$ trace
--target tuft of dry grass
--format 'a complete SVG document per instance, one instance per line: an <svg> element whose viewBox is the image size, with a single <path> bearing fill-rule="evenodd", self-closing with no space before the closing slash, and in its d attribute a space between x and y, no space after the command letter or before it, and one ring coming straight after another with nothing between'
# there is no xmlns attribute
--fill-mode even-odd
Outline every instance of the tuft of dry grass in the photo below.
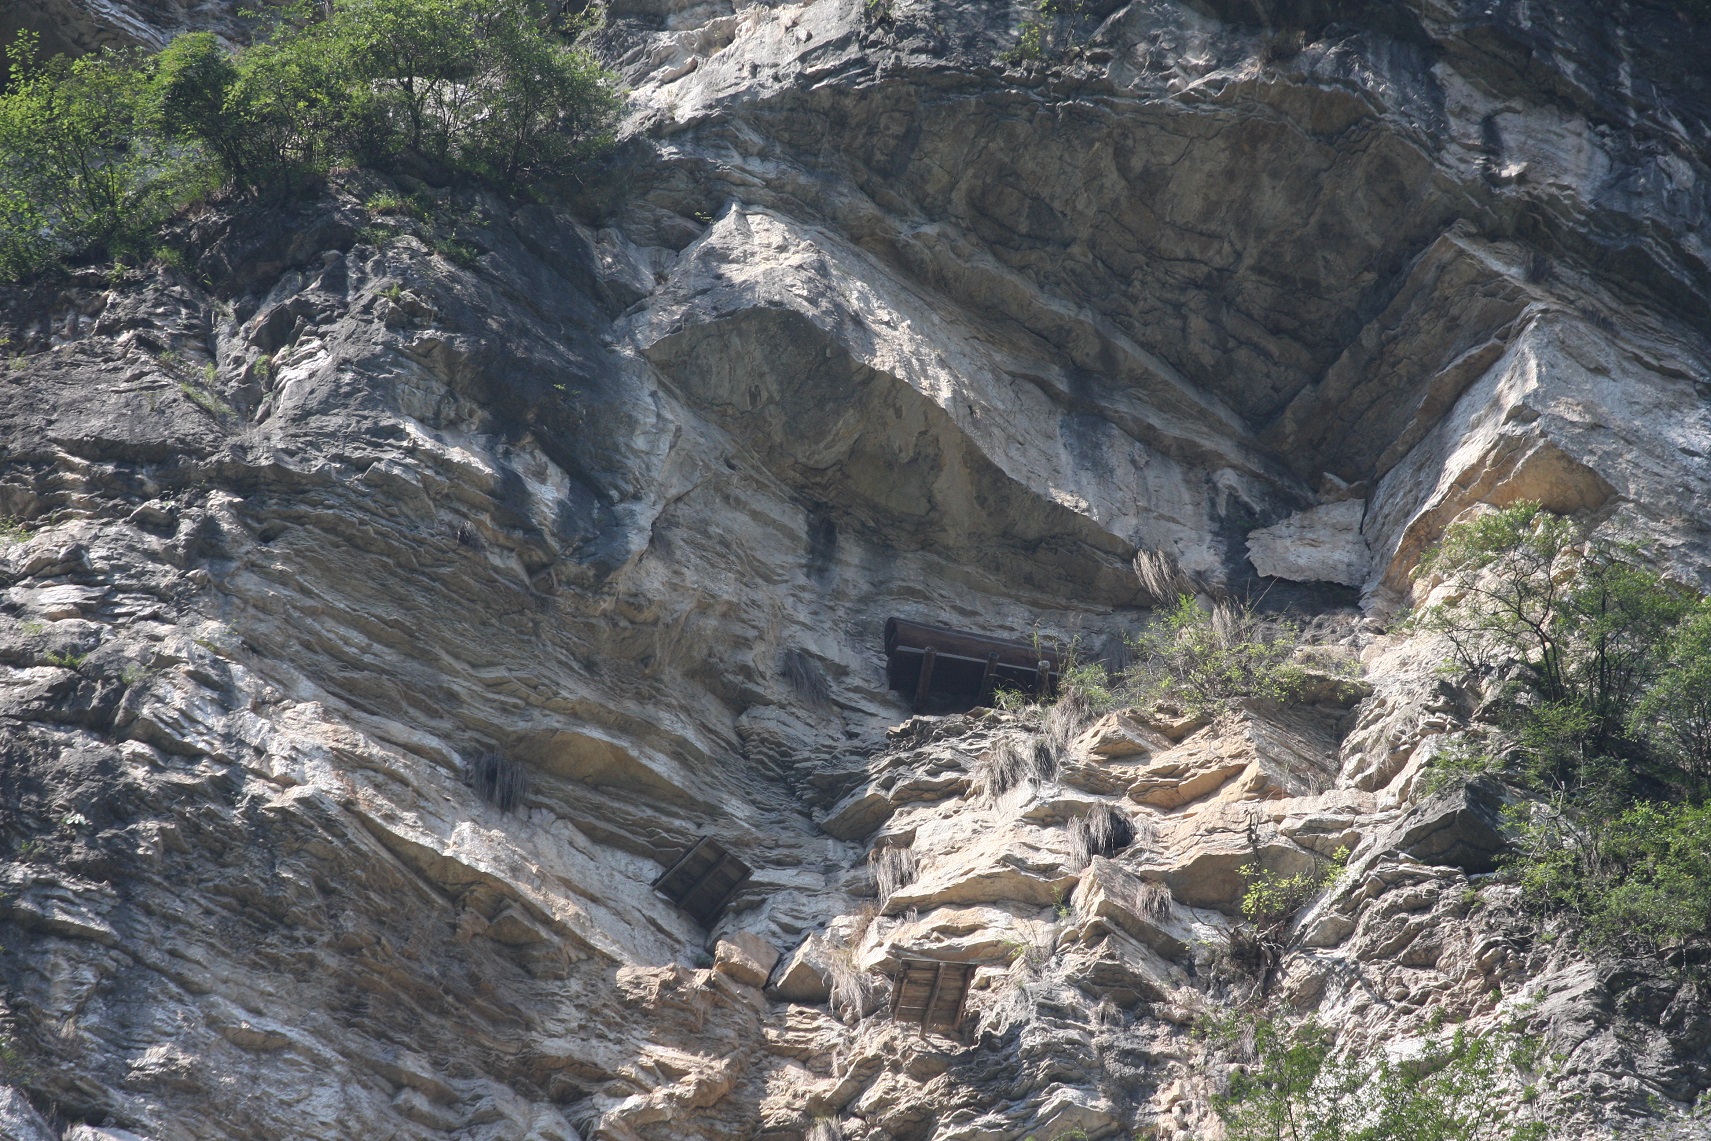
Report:
<svg viewBox="0 0 1711 1141"><path fill-rule="evenodd" d="M781 671L788 685L812 707L820 709L830 709L833 704L830 686L815 660L807 653L799 649L787 649L781 655Z"/></svg>
<svg viewBox="0 0 1711 1141"><path fill-rule="evenodd" d="M1169 604L1184 594L1195 596L1211 593L1208 585L1197 576L1184 572L1173 557L1165 552L1143 549L1137 552L1132 565L1138 580L1143 588L1157 604Z"/></svg>
<svg viewBox="0 0 1711 1141"><path fill-rule="evenodd" d="M833 1015L845 1021L860 1020L874 1003L885 983L875 975L860 968L855 947L833 944L828 949L826 965L830 994L829 1005Z"/></svg>
<svg viewBox="0 0 1711 1141"><path fill-rule="evenodd" d="M878 896L882 904L897 891L915 881L919 872L919 860L911 848L887 847L873 850L869 856L869 863Z"/></svg>
<svg viewBox="0 0 1711 1141"><path fill-rule="evenodd" d="M1169 912L1173 903L1173 898L1168 888L1161 882L1150 880L1143 880L1136 889L1131 904L1133 911L1141 917L1155 920L1164 918Z"/></svg>
<svg viewBox="0 0 1711 1141"><path fill-rule="evenodd" d="M1067 753L1070 743L1098 718L1101 711L1094 699L1080 687L1066 686L1058 698L1046 712L1041 723L1041 737L1054 753L1053 770L1055 775L1057 759Z"/></svg>
<svg viewBox="0 0 1711 1141"><path fill-rule="evenodd" d="M974 787L979 794L989 799L994 799L1026 783L1038 784L1056 777L1060 757L1043 735L1023 738L1007 737L998 742L977 760L974 769Z"/></svg>
<svg viewBox="0 0 1711 1141"><path fill-rule="evenodd" d="M1112 856L1133 843L1136 837L1136 830L1129 816L1109 805L1096 808L1072 819L1068 826L1073 871L1085 868L1095 856Z"/></svg>
<svg viewBox="0 0 1711 1141"><path fill-rule="evenodd" d="M528 781L526 770L516 763L495 752L486 752L477 755L471 764L467 780L469 784L482 798L502 811L512 811L521 805L527 793Z"/></svg>

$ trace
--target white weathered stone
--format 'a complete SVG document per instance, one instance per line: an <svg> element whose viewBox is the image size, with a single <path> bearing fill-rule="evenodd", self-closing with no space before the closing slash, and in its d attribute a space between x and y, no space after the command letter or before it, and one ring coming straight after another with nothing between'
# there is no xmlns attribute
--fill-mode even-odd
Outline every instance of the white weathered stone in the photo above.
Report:
<svg viewBox="0 0 1711 1141"><path fill-rule="evenodd" d="M58 1141L54 1132L19 1090L9 1085L0 1085L0 1141Z"/></svg>
<svg viewBox="0 0 1711 1141"><path fill-rule="evenodd" d="M1247 537L1248 558L1259 574L1301 582L1326 582L1352 586L1364 585L1370 573L1370 553L1361 530L1366 505L1363 500L1350 499L1306 509L1268 527L1251 531Z"/></svg>
<svg viewBox="0 0 1711 1141"><path fill-rule="evenodd" d="M764 938L752 932L736 931L727 934L716 943L714 950L714 969L745 985L759 987L765 984L780 956L778 951Z"/></svg>

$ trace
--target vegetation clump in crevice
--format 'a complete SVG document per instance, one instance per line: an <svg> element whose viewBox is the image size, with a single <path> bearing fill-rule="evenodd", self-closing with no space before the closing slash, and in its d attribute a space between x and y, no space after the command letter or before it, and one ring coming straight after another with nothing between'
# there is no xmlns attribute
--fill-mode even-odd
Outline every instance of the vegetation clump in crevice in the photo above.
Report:
<svg viewBox="0 0 1711 1141"><path fill-rule="evenodd" d="M1242 915L1262 931L1276 931L1286 925L1306 906L1343 878L1351 852L1346 845L1310 870L1288 875L1265 869L1257 861L1238 868L1247 885L1241 902Z"/></svg>
<svg viewBox="0 0 1711 1141"><path fill-rule="evenodd" d="M520 765L498 753L484 752L476 756L470 765L467 780L471 788L486 801L503 812L514 811L522 805L528 791L527 771Z"/></svg>
<svg viewBox="0 0 1711 1141"><path fill-rule="evenodd" d="M609 144L620 101L616 79L576 43L585 21L557 19L534 0L341 0L328 11L305 4L290 6L248 46L234 51L208 32L182 34L157 55L108 50L78 59L40 59L38 38L23 32L7 47L9 85L0 95L0 278L19 278L68 257L148 255L161 225L181 207L217 192L270 197L289 193L341 167L360 167L444 182L475 182L513 192L572 173L579 162Z"/></svg>
<svg viewBox="0 0 1711 1141"><path fill-rule="evenodd" d="M1026 715L1059 752L1101 714L1124 707L1171 710L1209 719L1247 698L1286 704L1307 698L1323 675L1351 681L1359 671L1354 659L1315 644L1300 624L1288 618L1264 615L1252 604L1227 599L1211 600L1183 592L1156 611L1146 628L1126 639L1129 663L1118 667L1082 659L1073 644L1063 655L1065 664L1052 697L1044 699L1007 688L998 692L998 707Z"/></svg>
<svg viewBox="0 0 1711 1141"><path fill-rule="evenodd" d="M1016 41L1000 55L999 62L1013 66L1042 63L1073 58L1084 50L1088 7L1084 0L1031 0L1024 4L1016 33Z"/></svg>
<svg viewBox="0 0 1711 1141"><path fill-rule="evenodd" d="M874 881L875 889L882 907L893 894L914 882L919 874L919 859L911 847L885 846L874 850L870 853L869 862Z"/></svg>
<svg viewBox="0 0 1711 1141"><path fill-rule="evenodd" d="M1570 916L1597 943L1624 950L1681 952L1711 933L1711 806L1707 802L1711 747L1711 604L1647 567L1634 547L1601 539L1579 522L1524 502L1453 526L1423 561L1420 574L1435 577L1443 597L1415 618L1417 628L1443 637L1453 649L1449 667L1482 702L1476 724L1434 756L1436 784L1487 772L1530 794L1528 803L1513 813L1518 842L1510 867L1535 913Z"/></svg>
<svg viewBox="0 0 1711 1141"><path fill-rule="evenodd" d="M1287 703L1297 698L1305 688L1311 672L1299 654L1304 642L1300 627L1289 620L1262 616L1250 605L1224 600L1207 605L1184 593L1130 643L1136 661L1122 680L1132 704L1173 705L1193 714L1212 715L1247 697Z"/></svg>
<svg viewBox="0 0 1711 1141"><path fill-rule="evenodd" d="M860 1022L891 985L889 981L862 967L859 948L878 913L878 907L870 903L855 915L853 926L839 936L829 937L825 944L823 965L829 993L828 1004L833 1016L847 1023Z"/></svg>
<svg viewBox="0 0 1711 1141"><path fill-rule="evenodd" d="M1132 820L1124 813L1109 804L1087 810L1071 819L1067 828L1070 846L1070 870L1078 871L1084 868L1097 856L1112 857L1136 840L1136 829Z"/></svg>

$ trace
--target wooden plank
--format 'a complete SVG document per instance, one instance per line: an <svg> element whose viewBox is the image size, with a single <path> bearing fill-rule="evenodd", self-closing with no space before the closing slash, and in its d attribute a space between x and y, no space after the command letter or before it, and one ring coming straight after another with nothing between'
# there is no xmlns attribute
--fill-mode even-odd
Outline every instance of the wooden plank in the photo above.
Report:
<svg viewBox="0 0 1711 1141"><path fill-rule="evenodd" d="M934 973L932 986L923 1010L922 1021L922 1026L924 1030L929 1028L934 1008L937 1003L942 986L946 964L941 961L937 966Z"/></svg>
<svg viewBox="0 0 1711 1141"><path fill-rule="evenodd" d="M752 870L744 868L733 883L729 886L715 902L702 921L704 926L711 926L728 905L736 893L752 877Z"/></svg>
<svg viewBox="0 0 1711 1141"><path fill-rule="evenodd" d="M1059 669L1060 657L1057 651L1022 642L991 637L943 627L938 627L893 617L886 623L884 647L888 655L901 651L918 653L931 644L941 655L954 656L959 660L982 664L991 652L999 652L1001 664L1033 670L1041 659L1051 661L1053 671Z"/></svg>
<svg viewBox="0 0 1711 1141"><path fill-rule="evenodd" d="M704 926L711 926L737 891L752 875L752 870L712 838L704 836L681 858L653 883L654 889Z"/></svg>
<svg viewBox="0 0 1711 1141"><path fill-rule="evenodd" d="M984 705L992 700L995 689L996 677L999 655L996 650L988 654L976 702Z"/></svg>
<svg viewBox="0 0 1711 1141"><path fill-rule="evenodd" d="M682 901L688 902L701 887L705 884L730 861L731 857L728 852L722 852L716 861L682 893Z"/></svg>
<svg viewBox="0 0 1711 1141"><path fill-rule="evenodd" d="M668 887L670 882L680 871L685 869L710 845L716 843L707 837L702 837L682 856L668 868L653 882L652 887L669 895Z"/></svg>
<svg viewBox="0 0 1711 1141"><path fill-rule="evenodd" d="M902 1020L911 1020L915 1015L917 1004L910 996L912 991L917 991L925 987L925 979L921 969L930 965L921 960L905 959L900 962L900 966L895 985L893 1017Z"/></svg>
<svg viewBox="0 0 1711 1141"><path fill-rule="evenodd" d="M931 688L932 677L936 663L937 651L931 646L924 648L914 701L914 708L918 712L925 703Z"/></svg>
<svg viewBox="0 0 1711 1141"><path fill-rule="evenodd" d="M955 1031L960 1025L964 1016L974 972L973 965L930 959L906 959L901 961L894 983L891 1012L894 1021L918 1023L924 1031L939 1029ZM941 1008L947 1005L951 1009L941 1014Z"/></svg>

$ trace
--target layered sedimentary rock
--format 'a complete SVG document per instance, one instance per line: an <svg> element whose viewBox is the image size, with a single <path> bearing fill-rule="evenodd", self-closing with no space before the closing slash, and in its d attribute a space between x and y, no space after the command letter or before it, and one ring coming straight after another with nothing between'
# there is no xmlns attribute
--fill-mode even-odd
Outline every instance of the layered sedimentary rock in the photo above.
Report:
<svg viewBox="0 0 1711 1141"><path fill-rule="evenodd" d="M1491 790L1430 795L1419 774L1437 739L1469 715L1428 645L1381 633L1423 548L1468 507L1535 498L1641 543L1683 582L1706 582L1707 323L1705 30L1668 6L1500 8L1431 3L1257 11L1233 4L1089 5L1030 60L1013 50L1030 10L964 3L665 4L613 3L599 47L633 90L621 149L556 206L441 194L472 257L448 257L440 223L379 222L361 206L384 182L358 175L313 202L210 210L181 224L199 259L186 269L94 270L4 293L0 426L0 711L6 1031L19 1048L0 1122L17 1137L496 1138L934 1137L1210 1136L1218 1071L1191 1025L1256 988L1366 1049L1454 1020L1529 1023L1564 1056L1562 1089L1590 1102L1536 1109L1581 1135L1654 1096L1685 1104L1710 1084L1708 1015L1696 987L1643 964L1595 962L1535 940L1493 867ZM885 685L880 628L891 614L1112 655L1157 599L1130 566L1138 551L1166 555L1190 589L1255 594L1315 615L1367 678L1294 709L1242 708L1212 723L1033 723L1025 713L918 719ZM1300 921L1264 979L1228 964L1244 865L1309 871L1347 847L1350 871ZM42 2L3 17L77 51L206 26L243 34L229 7ZM892 1024L882 979L912 955L976 964L963 1040ZM700 835L713 835L754 871L710 932L649 888ZM981 776L995 747L1043 741L1054 763L999 793ZM470 787L493 756L527 775L522 803L503 812ZM1109 810L1132 823L1134 842L1106 854L1077 846L1075 822ZM870 853L910 872L879 897Z"/></svg>

